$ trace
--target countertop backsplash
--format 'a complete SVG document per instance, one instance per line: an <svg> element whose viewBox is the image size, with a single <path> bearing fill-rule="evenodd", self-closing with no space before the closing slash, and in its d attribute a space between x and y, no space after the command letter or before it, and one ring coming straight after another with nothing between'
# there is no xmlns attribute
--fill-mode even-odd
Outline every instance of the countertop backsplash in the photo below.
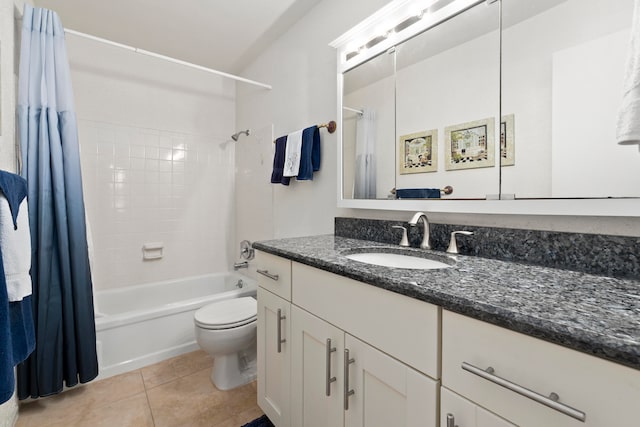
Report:
<svg viewBox="0 0 640 427"><path fill-rule="evenodd" d="M451 231L463 230L475 232L472 236L457 235L458 250L461 254L588 273L592 274L629 279L640 279L640 237L634 237L503 228L468 226L449 224L437 224L431 223L430 227L432 247L438 251L445 251L449 244ZM389 244L399 244L402 235L400 230L392 228L395 224L407 227L410 246L419 247L422 237L422 224L412 228L405 222L399 221L336 217L334 234L338 236L372 241Z"/></svg>

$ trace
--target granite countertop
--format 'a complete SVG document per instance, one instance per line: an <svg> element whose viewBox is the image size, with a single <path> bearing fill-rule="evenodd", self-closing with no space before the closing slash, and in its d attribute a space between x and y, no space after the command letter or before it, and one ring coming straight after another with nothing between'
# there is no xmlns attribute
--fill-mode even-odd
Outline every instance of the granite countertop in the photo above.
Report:
<svg viewBox="0 0 640 427"><path fill-rule="evenodd" d="M256 249L440 306L448 310L462 314L640 370L640 281L614 278L583 273L470 256L455 255L456 264L449 268L433 270L416 270L382 267L349 260L342 255L355 248L391 248L414 251L416 256L433 257L449 256L443 252L404 248L397 246L330 235L321 235L256 242L252 245Z"/></svg>

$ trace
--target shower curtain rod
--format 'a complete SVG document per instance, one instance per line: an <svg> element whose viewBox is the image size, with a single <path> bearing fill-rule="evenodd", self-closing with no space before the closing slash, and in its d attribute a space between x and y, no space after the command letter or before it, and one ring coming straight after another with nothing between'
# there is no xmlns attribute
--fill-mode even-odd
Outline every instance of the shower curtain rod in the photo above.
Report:
<svg viewBox="0 0 640 427"><path fill-rule="evenodd" d="M345 110L350 111L356 113L360 115L363 115L363 111L358 109L352 108L351 107L343 106L342 108Z"/></svg>
<svg viewBox="0 0 640 427"><path fill-rule="evenodd" d="M153 57L188 67L196 69L214 74L241 82L265 88L271 90L273 86L234 75L209 68L170 57L149 51L134 47L98 37L70 29L64 28L65 33L74 35L85 38L105 44L117 47L141 54Z"/></svg>

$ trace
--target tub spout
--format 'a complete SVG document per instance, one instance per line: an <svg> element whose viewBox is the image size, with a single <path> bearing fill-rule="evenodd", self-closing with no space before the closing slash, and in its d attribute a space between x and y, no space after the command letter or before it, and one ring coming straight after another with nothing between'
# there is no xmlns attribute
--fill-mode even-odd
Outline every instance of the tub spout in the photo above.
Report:
<svg viewBox="0 0 640 427"><path fill-rule="evenodd" d="M243 262L238 262L234 263L233 267L236 271L242 268L248 268L248 261L241 261Z"/></svg>

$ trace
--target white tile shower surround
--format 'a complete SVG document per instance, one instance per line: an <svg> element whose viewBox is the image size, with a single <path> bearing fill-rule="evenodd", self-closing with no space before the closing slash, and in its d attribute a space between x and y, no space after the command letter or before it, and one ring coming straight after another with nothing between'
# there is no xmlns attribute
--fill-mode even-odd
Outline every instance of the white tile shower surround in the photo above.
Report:
<svg viewBox="0 0 640 427"><path fill-rule="evenodd" d="M94 285L96 289L105 289L174 278L228 270L229 258L227 249L232 241L232 217L234 202L233 186L234 178L234 147L221 136L202 135L145 128L80 119L79 130L85 202L94 242ZM148 242L164 242L164 256L161 260L147 261L142 260L142 246Z"/></svg>

